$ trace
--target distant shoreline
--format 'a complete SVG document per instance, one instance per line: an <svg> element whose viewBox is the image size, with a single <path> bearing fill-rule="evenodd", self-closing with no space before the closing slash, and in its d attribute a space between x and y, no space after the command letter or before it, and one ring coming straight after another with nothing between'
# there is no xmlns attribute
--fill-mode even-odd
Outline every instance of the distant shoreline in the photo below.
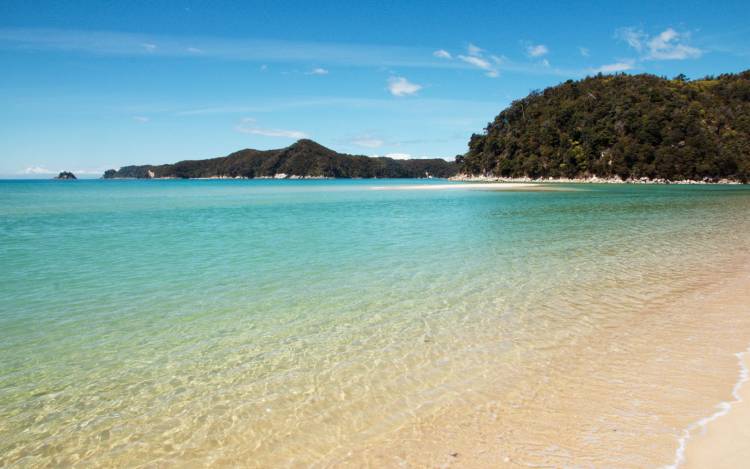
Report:
<svg viewBox="0 0 750 469"><path fill-rule="evenodd" d="M652 178L622 179L618 177L602 178L595 176L580 178L535 178L523 177L519 178L507 177L500 177L484 175L479 176L475 175L460 174L447 179L452 181L463 182L472 182L483 183L487 182L500 183L539 183L594 184L661 184L665 185L674 184L681 184L700 185L711 184L734 185L742 185L747 184L741 181L727 178L695 180L688 179L680 180L672 180L661 178Z"/></svg>

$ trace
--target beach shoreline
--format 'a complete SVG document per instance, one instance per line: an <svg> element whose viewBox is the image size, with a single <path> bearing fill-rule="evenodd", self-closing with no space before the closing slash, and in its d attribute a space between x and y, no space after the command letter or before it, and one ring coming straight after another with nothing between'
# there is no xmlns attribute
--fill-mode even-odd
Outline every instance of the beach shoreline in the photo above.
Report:
<svg viewBox="0 0 750 469"><path fill-rule="evenodd" d="M681 442L674 465L669 467L701 468L710 467L718 469L727 469L741 467L750 460L750 395L750 389L747 384L750 377L750 348L738 354L739 376L732 390L730 401L723 401L716 406L717 412L692 425Z"/></svg>
<svg viewBox="0 0 750 469"><path fill-rule="evenodd" d="M558 377L533 378L504 397L488 395L488 391L469 388L453 408L446 407L401 428L372 445L332 459L337 464L362 463L387 466L399 463L440 467L473 467L584 466L615 465L619 467L738 467L737 462L746 461L750 451L746 444L750 426L750 386L746 385L749 353L737 354L750 344L750 319L741 314L750 302L750 271L744 269L722 278L708 288L686 292L667 310L643 311L640 324L610 324L611 332L586 346L587 351L570 360ZM612 402L620 402L618 413L642 413L643 427L620 427L624 423L611 409ZM662 314L686 320L673 331L656 327ZM608 365L609 361L630 364L633 369L627 374ZM594 376L608 384L606 388L587 382ZM633 347L628 347L627 341L647 334ZM738 379L738 356L742 360ZM675 391L676 382L681 382L680 390ZM619 454L616 465L612 454ZM635 405L624 403L633 398Z"/></svg>
<svg viewBox="0 0 750 469"><path fill-rule="evenodd" d="M701 180L684 179L682 180L672 180L661 178L635 178L623 179L617 176L613 177L605 178L594 176L579 178L546 178L542 177L538 178L522 177L501 177L489 175L478 175L458 174L447 179L452 181L472 183L553 183L562 184L659 184L663 185L676 184L700 185L707 184L736 185L746 184L741 181L737 180L722 178L718 179L711 179L705 178Z"/></svg>

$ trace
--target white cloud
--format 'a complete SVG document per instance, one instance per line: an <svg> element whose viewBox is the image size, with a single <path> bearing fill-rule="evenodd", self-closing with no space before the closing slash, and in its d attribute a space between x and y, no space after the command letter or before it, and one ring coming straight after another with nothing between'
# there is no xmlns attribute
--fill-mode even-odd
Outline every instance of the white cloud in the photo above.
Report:
<svg viewBox="0 0 750 469"><path fill-rule="evenodd" d="M640 30L633 28L621 28L616 33L616 37L627 42L629 46L639 52L644 60L682 60L702 57L703 50L685 44L684 41L689 39L689 33L680 33L672 28L668 28L657 35L652 37Z"/></svg>
<svg viewBox="0 0 750 469"><path fill-rule="evenodd" d="M144 123L146 123L150 121L150 118L146 116L133 116L133 120L137 122Z"/></svg>
<svg viewBox="0 0 750 469"><path fill-rule="evenodd" d="M588 48L583 47L579 47L578 49L581 56L585 57L589 57L590 56L590 52Z"/></svg>
<svg viewBox="0 0 750 469"><path fill-rule="evenodd" d="M194 54L199 54L203 53L203 50L199 48L193 47L188 47L187 46L186 51Z"/></svg>
<svg viewBox="0 0 750 469"><path fill-rule="evenodd" d="M531 57L540 57L545 55L549 52L548 47L542 44L536 45L530 45L526 47L527 54Z"/></svg>
<svg viewBox="0 0 750 469"><path fill-rule="evenodd" d="M255 119L249 118L243 118L241 124L236 127L235 130L241 133L243 133L268 137L277 137L298 139L307 138L307 134L301 131L295 130L276 129L260 128L255 125Z"/></svg>
<svg viewBox="0 0 750 469"><path fill-rule="evenodd" d="M407 96L412 95L418 92L422 87L421 85L413 83L409 81L404 77L390 77L388 80L388 89L391 94L395 96Z"/></svg>
<svg viewBox="0 0 750 469"><path fill-rule="evenodd" d="M469 44L467 48L467 55L458 55L457 57L459 60L485 71L485 75L492 78L499 76L499 72L496 68L483 54L484 50L473 44ZM497 65L503 60L496 56L492 55L490 57Z"/></svg>
<svg viewBox="0 0 750 469"><path fill-rule="evenodd" d="M482 54L483 50L479 47L471 43L467 46L467 48L468 54L474 56L478 56Z"/></svg>
<svg viewBox="0 0 750 469"><path fill-rule="evenodd" d="M412 158L411 154L405 153L389 153L384 155L384 156L389 158L402 160L406 159L410 159Z"/></svg>
<svg viewBox="0 0 750 469"><path fill-rule="evenodd" d="M100 168L96 169L76 169L72 171L75 175L101 175L107 168Z"/></svg>
<svg viewBox="0 0 750 469"><path fill-rule="evenodd" d="M653 38L648 42L649 54L649 58L656 60L682 60L690 58L699 58L702 54L702 50L680 43L681 39L687 38L688 35L679 33L671 28L669 28Z"/></svg>
<svg viewBox="0 0 750 469"><path fill-rule="evenodd" d="M626 60L610 64L606 64L599 67L591 70L591 72L596 73L601 73L605 74L612 73L623 72L634 68L634 61L630 60Z"/></svg>
<svg viewBox="0 0 750 469"><path fill-rule="evenodd" d="M54 175L59 173L59 170L52 170L45 167L39 166L31 166L33 167L28 167L23 170L18 172L17 174L28 175ZM71 171L76 175L100 175L106 170L103 168L97 168L93 169L89 168L87 169L75 169Z"/></svg>
<svg viewBox="0 0 750 469"><path fill-rule="evenodd" d="M544 67L550 67L550 63L548 59L545 58L540 61L540 64Z"/></svg>
<svg viewBox="0 0 750 469"><path fill-rule="evenodd" d="M150 43L143 43L142 46L145 50L149 52L153 52L157 49L157 45Z"/></svg>
<svg viewBox="0 0 750 469"><path fill-rule="evenodd" d="M385 142L381 139L369 137L365 136L366 137L358 137L351 141L352 144L360 147L371 148L378 148L382 146Z"/></svg>
<svg viewBox="0 0 750 469"><path fill-rule="evenodd" d="M55 174L55 171L39 166L31 166L33 167L28 167L21 173L29 175L48 174Z"/></svg>
<svg viewBox="0 0 750 469"><path fill-rule="evenodd" d="M305 73L308 75L326 75L330 72L328 70L323 68L317 67L308 72Z"/></svg>
<svg viewBox="0 0 750 469"><path fill-rule="evenodd" d="M444 59L451 59L452 55L447 51L443 49L440 49L433 52L433 56Z"/></svg>
<svg viewBox="0 0 750 469"><path fill-rule="evenodd" d="M480 57L474 56L459 55L458 58L463 61L484 70L489 70L493 67L488 61Z"/></svg>

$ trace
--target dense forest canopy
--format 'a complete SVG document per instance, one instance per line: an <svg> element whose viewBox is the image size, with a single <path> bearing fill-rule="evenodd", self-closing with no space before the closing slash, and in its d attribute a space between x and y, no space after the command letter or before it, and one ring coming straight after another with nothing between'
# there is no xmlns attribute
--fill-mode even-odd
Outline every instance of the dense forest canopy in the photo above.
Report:
<svg viewBox="0 0 750 469"><path fill-rule="evenodd" d="M156 165L126 166L116 170L109 170L104 173L104 178L155 178L166 177L179 178L242 177L247 178L270 177L284 174L290 176L352 178L397 178L448 177L455 175L459 169L456 163L446 161L442 159L422 159L400 160L384 157L356 156L338 153L310 140L303 139L288 147L281 149L264 151L248 149L239 151L224 157L202 160L185 160L174 164Z"/></svg>
<svg viewBox="0 0 750 469"><path fill-rule="evenodd" d="M536 91L502 111L486 128L484 134L472 134L467 154L456 157L462 173L508 177L619 177L623 179L660 178L671 180L735 179L745 182L750 178L750 70L737 74L728 74L691 81L681 75L671 80L650 75L600 75L577 81L571 80L540 92Z"/></svg>

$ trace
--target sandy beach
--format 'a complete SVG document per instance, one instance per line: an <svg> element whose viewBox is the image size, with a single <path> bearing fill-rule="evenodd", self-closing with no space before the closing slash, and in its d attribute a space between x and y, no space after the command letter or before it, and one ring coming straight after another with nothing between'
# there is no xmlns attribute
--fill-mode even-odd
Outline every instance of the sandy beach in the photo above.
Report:
<svg viewBox="0 0 750 469"><path fill-rule="evenodd" d="M503 191L553 191L561 189L553 186L539 183L501 182L475 182L471 183L435 184L419 184L376 186L372 187L372 190L389 191L394 191L425 190L429 191L444 190L480 190Z"/></svg>

